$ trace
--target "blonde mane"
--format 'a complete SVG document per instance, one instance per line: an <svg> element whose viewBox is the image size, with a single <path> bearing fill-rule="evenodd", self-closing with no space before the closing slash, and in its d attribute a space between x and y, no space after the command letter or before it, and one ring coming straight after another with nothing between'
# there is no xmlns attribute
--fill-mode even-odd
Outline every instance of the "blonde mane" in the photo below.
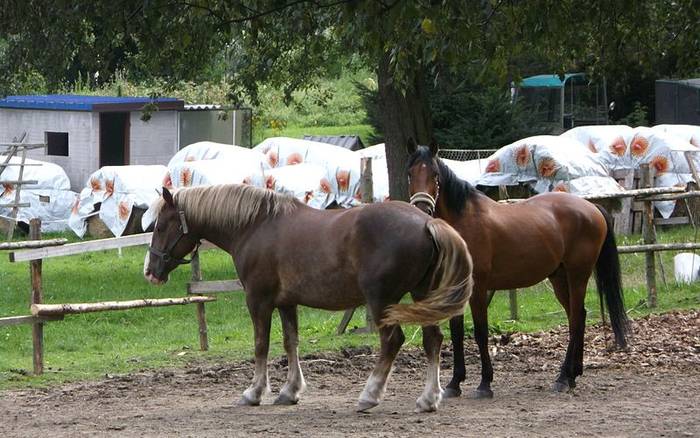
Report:
<svg viewBox="0 0 700 438"><path fill-rule="evenodd" d="M252 223L261 214L271 217L292 212L297 204L297 200L293 196L279 193L269 190L247 185L229 184L225 185L203 186L177 189L173 194L175 206L180 210L184 211L187 222L193 225L208 226L223 230L237 230ZM155 206L156 216L166 202L161 197Z"/></svg>

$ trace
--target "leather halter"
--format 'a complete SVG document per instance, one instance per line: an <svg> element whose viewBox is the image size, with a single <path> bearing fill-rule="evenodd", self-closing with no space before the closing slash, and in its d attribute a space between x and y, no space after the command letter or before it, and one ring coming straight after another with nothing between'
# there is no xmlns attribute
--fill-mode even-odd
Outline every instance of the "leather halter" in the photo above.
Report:
<svg viewBox="0 0 700 438"><path fill-rule="evenodd" d="M159 250L149 245L149 253L156 258L154 273L160 275L165 271L165 265L173 261L178 265L187 264L191 263L194 256L197 255L201 242L197 241L194 249L191 253L192 255L190 259L180 258L175 258L171 256L171 252L183 237L189 234L189 232L185 217L184 211L178 211L180 223L179 229L180 233L177 238L168 245L164 251Z"/></svg>
<svg viewBox="0 0 700 438"><path fill-rule="evenodd" d="M439 181L436 176L436 188L437 188L435 197L428 193L422 191L414 193L410 198L410 204L415 206L419 203L424 203L428 205L428 213L431 217L435 214L437 199L438 201L440 187L439 186Z"/></svg>

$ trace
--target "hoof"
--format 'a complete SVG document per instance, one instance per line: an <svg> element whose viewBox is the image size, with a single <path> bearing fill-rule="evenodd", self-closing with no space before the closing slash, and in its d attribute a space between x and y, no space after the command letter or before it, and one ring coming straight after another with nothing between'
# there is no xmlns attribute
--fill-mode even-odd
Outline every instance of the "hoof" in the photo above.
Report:
<svg viewBox="0 0 700 438"><path fill-rule="evenodd" d="M443 397L446 398L455 398L460 397L462 392L461 389L457 388L446 387L443 392Z"/></svg>
<svg viewBox="0 0 700 438"><path fill-rule="evenodd" d="M571 390L571 388L568 383L557 381L556 381L553 386L551 391L556 392L562 393L567 392Z"/></svg>
<svg viewBox="0 0 700 438"><path fill-rule="evenodd" d="M416 402L416 407L415 412L420 413L435 412L438 408L440 401L440 397L433 401L420 397Z"/></svg>
<svg viewBox="0 0 700 438"><path fill-rule="evenodd" d="M366 400L359 400L358 405L357 412L365 412L373 408L379 404L378 402Z"/></svg>
<svg viewBox="0 0 700 438"><path fill-rule="evenodd" d="M490 389L479 389L479 388L474 391L473 396L474 399L492 399L493 397L493 391Z"/></svg>
<svg viewBox="0 0 700 438"><path fill-rule="evenodd" d="M260 404L260 400L253 400L249 399L246 395L243 395L239 401L238 404L240 406L259 406Z"/></svg>
<svg viewBox="0 0 700 438"><path fill-rule="evenodd" d="M298 397L296 398L292 398L285 394L281 394L273 401L274 405L296 405L298 402Z"/></svg>

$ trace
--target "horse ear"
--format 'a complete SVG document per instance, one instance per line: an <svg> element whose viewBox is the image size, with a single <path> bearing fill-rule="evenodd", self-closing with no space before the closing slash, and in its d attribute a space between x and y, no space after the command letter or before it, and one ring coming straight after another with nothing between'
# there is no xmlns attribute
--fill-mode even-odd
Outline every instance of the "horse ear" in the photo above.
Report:
<svg viewBox="0 0 700 438"><path fill-rule="evenodd" d="M414 138L413 137L409 137L407 141L406 148L409 155L413 154L416 150L418 146Z"/></svg>
<svg viewBox="0 0 700 438"><path fill-rule="evenodd" d="M439 148L439 147L435 139L433 138L430 143L429 145L429 149L431 153L433 156L437 156Z"/></svg>
<svg viewBox="0 0 700 438"><path fill-rule="evenodd" d="M166 203L170 206L174 207L174 202L173 197L170 191L165 187L161 188L163 189L162 195Z"/></svg>

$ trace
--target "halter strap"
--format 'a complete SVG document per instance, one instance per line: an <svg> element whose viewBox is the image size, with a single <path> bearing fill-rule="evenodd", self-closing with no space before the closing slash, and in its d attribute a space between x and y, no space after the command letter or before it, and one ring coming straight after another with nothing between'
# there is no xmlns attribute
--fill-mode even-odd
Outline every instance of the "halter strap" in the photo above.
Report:
<svg viewBox="0 0 700 438"><path fill-rule="evenodd" d="M149 252L156 256L159 260L159 264L164 264L172 260L179 265L184 264L188 264L192 262L192 258L196 255L201 244L201 241L197 241L194 250L191 252L192 256L190 259L180 258L175 258L170 255L171 252L174 248L184 236L188 235L189 232L185 217L185 212L179 209L178 214L180 222L180 230L181 232L178 237L169 244L164 251L159 250L149 245Z"/></svg>

